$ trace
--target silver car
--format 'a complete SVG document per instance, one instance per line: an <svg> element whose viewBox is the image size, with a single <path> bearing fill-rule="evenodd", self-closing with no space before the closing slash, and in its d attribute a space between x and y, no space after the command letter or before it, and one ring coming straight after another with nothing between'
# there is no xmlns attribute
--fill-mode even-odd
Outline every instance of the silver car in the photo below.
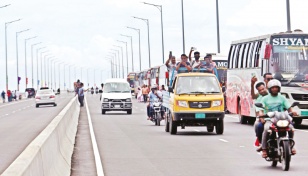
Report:
<svg viewBox="0 0 308 176"><path fill-rule="evenodd" d="M37 91L35 99L37 109L40 105L50 105L57 106L56 102L55 101L55 95L53 91L49 89L46 89L42 90L38 90L38 93Z"/></svg>

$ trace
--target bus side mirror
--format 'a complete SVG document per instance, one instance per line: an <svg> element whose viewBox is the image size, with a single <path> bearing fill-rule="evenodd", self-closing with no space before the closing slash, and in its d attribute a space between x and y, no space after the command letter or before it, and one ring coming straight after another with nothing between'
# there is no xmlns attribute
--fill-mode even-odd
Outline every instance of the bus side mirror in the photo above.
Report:
<svg viewBox="0 0 308 176"><path fill-rule="evenodd" d="M270 44L267 44L265 49L264 58L264 59L268 59L266 60L270 59L272 47Z"/></svg>
<svg viewBox="0 0 308 176"><path fill-rule="evenodd" d="M174 93L173 88L172 87L168 87L168 92L173 93Z"/></svg>

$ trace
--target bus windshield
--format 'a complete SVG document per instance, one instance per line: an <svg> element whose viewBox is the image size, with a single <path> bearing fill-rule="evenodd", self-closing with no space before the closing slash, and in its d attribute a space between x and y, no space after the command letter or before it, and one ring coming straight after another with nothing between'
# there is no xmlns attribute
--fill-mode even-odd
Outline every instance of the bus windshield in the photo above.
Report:
<svg viewBox="0 0 308 176"><path fill-rule="evenodd" d="M190 77L186 76L184 77L179 77L179 79L177 81L177 86L176 93L179 94L203 94L220 93L220 87L218 83L216 78L212 76L192 76Z"/></svg>
<svg viewBox="0 0 308 176"><path fill-rule="evenodd" d="M303 82L308 81L308 46L290 46L286 45L280 46L282 45L275 46L274 44L273 49L273 53L272 58L270 64L270 71L274 74L274 78L280 80L284 86L284 84L289 84L292 82Z"/></svg>

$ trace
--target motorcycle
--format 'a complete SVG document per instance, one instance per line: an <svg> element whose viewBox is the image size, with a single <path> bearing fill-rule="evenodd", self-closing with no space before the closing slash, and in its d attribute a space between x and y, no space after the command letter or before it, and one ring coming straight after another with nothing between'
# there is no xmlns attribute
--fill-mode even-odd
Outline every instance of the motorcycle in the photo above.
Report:
<svg viewBox="0 0 308 176"><path fill-rule="evenodd" d="M272 124L272 125L268 131L269 135L268 134L269 138L267 142L267 158L265 158L266 161L271 162L272 162L272 167L276 167L278 162L282 163L282 168L284 171L288 171L290 166L291 158L292 155L291 152L295 144L295 141L291 138L289 136L289 132L291 132L291 130L289 126L292 122L292 113L284 112L280 112L274 111L276 112L269 112L263 116L260 116L260 118L271 118ZM264 108L261 103L255 103L256 107L263 108ZM300 103L297 102L292 103L292 107L296 106Z"/></svg>
<svg viewBox="0 0 308 176"><path fill-rule="evenodd" d="M156 126L160 126L161 116L161 108L162 102L157 99L155 100L154 100L153 104L153 108L151 121L154 123L155 123Z"/></svg>

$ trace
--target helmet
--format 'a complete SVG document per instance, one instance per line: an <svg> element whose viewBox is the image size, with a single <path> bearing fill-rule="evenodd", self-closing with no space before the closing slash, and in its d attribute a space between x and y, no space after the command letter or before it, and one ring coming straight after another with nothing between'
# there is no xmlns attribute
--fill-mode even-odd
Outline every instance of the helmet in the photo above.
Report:
<svg viewBox="0 0 308 176"><path fill-rule="evenodd" d="M271 88L274 87L278 87L279 89L279 91L280 93L281 85L280 81L276 80L278 79L274 79L269 81L267 86L270 93L271 93Z"/></svg>

